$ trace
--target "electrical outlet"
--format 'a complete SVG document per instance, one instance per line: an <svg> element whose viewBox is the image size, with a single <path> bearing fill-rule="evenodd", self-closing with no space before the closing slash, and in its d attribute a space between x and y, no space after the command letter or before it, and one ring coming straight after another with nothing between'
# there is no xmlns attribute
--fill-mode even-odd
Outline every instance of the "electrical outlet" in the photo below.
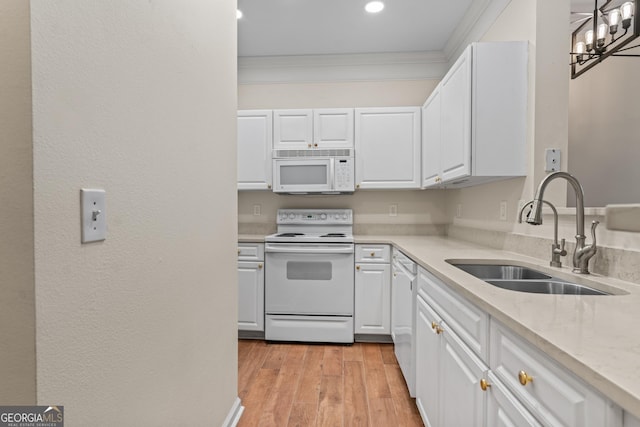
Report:
<svg viewBox="0 0 640 427"><path fill-rule="evenodd" d="M456 215L457 218L461 218L462 216L462 204L457 204Z"/></svg>
<svg viewBox="0 0 640 427"><path fill-rule="evenodd" d="M506 221L507 219L507 202L505 201L501 201L500 204L500 212L499 217L501 221Z"/></svg>
<svg viewBox="0 0 640 427"><path fill-rule="evenodd" d="M545 149L545 172L554 172L560 170L561 154L560 149Z"/></svg>
<svg viewBox="0 0 640 427"><path fill-rule="evenodd" d="M393 217L397 216L397 205L395 204L391 204L393 205L389 205L389 216Z"/></svg>
<svg viewBox="0 0 640 427"><path fill-rule="evenodd" d="M261 205L253 205L253 215L256 216L260 216L261 214Z"/></svg>

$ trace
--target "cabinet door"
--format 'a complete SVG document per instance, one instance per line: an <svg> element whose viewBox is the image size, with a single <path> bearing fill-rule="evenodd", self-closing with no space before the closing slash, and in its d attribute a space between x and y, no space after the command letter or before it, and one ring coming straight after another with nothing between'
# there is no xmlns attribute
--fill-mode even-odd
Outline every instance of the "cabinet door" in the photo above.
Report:
<svg viewBox="0 0 640 427"><path fill-rule="evenodd" d="M440 319L432 309L425 303L423 299L418 297L416 307L416 404L426 427L436 427L441 425L438 420L438 409L440 392L439 387L439 370L440 338L432 327L432 322L438 323Z"/></svg>
<svg viewBox="0 0 640 427"><path fill-rule="evenodd" d="M390 264L356 264L355 287L355 334L390 334Z"/></svg>
<svg viewBox="0 0 640 427"><path fill-rule="evenodd" d="M353 109L322 109L313 111L313 136L314 148L339 148L352 149L354 146L354 124Z"/></svg>
<svg viewBox="0 0 640 427"><path fill-rule="evenodd" d="M246 110L238 111L237 126L237 148L238 164L237 177L239 190L256 190L271 189L272 183L272 158L271 154L272 144L272 110Z"/></svg>
<svg viewBox="0 0 640 427"><path fill-rule="evenodd" d="M262 262L244 262L238 262L238 329L250 331L264 331L264 271Z"/></svg>
<svg viewBox="0 0 640 427"><path fill-rule="evenodd" d="M489 372L487 378L490 385L486 392L487 396L487 421L486 425L489 427L524 427L528 426L535 427L540 427L541 425L530 413L526 408L525 409L492 372Z"/></svg>
<svg viewBox="0 0 640 427"><path fill-rule="evenodd" d="M313 147L313 115L312 110L277 110L273 111L274 129L273 149L308 149Z"/></svg>
<svg viewBox="0 0 640 427"><path fill-rule="evenodd" d="M363 189L399 189L420 188L420 107L396 107L394 108L368 108L355 110L356 188Z"/></svg>
<svg viewBox="0 0 640 427"><path fill-rule="evenodd" d="M441 153L440 157L443 183L471 175L471 47L468 47L452 67L443 80L441 86Z"/></svg>
<svg viewBox="0 0 640 427"><path fill-rule="evenodd" d="M480 389L480 381L488 368L460 339L450 328L444 321L441 326L442 330L442 341L440 359L440 411L439 426L475 426L480 427L484 426L484 417L486 394Z"/></svg>
<svg viewBox="0 0 640 427"><path fill-rule="evenodd" d="M425 103L422 108L422 187L430 187L439 185L441 177L440 162L441 128L441 108L440 104L441 100L440 89L438 85Z"/></svg>

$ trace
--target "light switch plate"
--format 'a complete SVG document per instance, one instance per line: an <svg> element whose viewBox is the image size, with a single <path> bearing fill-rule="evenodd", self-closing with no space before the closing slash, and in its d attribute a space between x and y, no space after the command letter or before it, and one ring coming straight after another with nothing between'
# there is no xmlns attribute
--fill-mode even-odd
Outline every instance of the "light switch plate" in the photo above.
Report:
<svg viewBox="0 0 640 427"><path fill-rule="evenodd" d="M81 189L81 219L82 235L81 239L82 243L101 241L106 239L106 217L105 190L97 189Z"/></svg>

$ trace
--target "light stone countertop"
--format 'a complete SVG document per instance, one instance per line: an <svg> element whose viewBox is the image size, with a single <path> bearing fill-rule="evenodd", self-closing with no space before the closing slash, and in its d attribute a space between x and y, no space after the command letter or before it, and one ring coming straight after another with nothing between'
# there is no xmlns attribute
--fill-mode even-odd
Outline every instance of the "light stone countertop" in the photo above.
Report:
<svg viewBox="0 0 640 427"><path fill-rule="evenodd" d="M548 261L444 237L430 236L389 236L355 235L356 243L384 243L393 245L469 300L520 335L605 396L635 416L640 418L640 285L595 275L585 276L574 274L566 264L562 269L548 267ZM449 259L462 260L486 260L515 262L571 281L618 294L609 296L549 295L517 292L498 288L472 276L445 261ZM263 242L265 237L240 235L238 240L246 242Z"/></svg>

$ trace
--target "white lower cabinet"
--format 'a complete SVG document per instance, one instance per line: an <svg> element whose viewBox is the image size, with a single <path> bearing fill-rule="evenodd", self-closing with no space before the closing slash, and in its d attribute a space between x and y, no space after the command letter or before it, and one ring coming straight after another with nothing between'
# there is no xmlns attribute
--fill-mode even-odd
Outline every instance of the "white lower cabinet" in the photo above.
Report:
<svg viewBox="0 0 640 427"><path fill-rule="evenodd" d="M354 333L359 334L390 334L390 289L391 285L390 264L364 263L356 264L355 283L355 316Z"/></svg>
<svg viewBox="0 0 640 427"><path fill-rule="evenodd" d="M416 300L416 403L425 425L431 427L484 426L488 427L511 426L623 427L622 409L559 365L538 349L476 307L426 270L418 268L418 296ZM630 416L624 427L637 427L637 420Z"/></svg>
<svg viewBox="0 0 640 427"><path fill-rule="evenodd" d="M522 427L533 426L537 427L542 426L533 416L513 395L500 381L493 372L488 372L486 380L487 382L487 398L486 425L492 427Z"/></svg>
<svg viewBox="0 0 640 427"><path fill-rule="evenodd" d="M356 244L355 249L355 277L354 320L354 334L389 335L391 331L391 272L390 257L391 249L389 245L383 244Z"/></svg>
<svg viewBox="0 0 640 427"><path fill-rule="evenodd" d="M264 332L264 249L263 244L257 243L250 243L248 244L239 244L238 249L238 262L237 266L238 276L238 329L244 331L251 331Z"/></svg>
<svg viewBox="0 0 640 427"><path fill-rule="evenodd" d="M624 419L623 426L626 427L640 427L640 419L639 419L635 417L631 414L625 411L624 415Z"/></svg>

